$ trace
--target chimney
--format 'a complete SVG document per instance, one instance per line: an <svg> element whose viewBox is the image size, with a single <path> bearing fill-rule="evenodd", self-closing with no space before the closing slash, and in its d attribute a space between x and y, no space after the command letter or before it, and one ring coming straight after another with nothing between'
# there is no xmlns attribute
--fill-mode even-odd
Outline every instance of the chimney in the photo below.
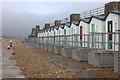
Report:
<svg viewBox="0 0 120 80"><path fill-rule="evenodd" d="M50 24L48 23L45 24L45 29L49 28L50 26Z"/></svg>
<svg viewBox="0 0 120 80"><path fill-rule="evenodd" d="M38 34L40 26L38 25L36 25L36 36L38 36Z"/></svg>
<svg viewBox="0 0 120 80"><path fill-rule="evenodd" d="M56 20L55 22L55 26L59 26L61 24L61 20Z"/></svg>
<svg viewBox="0 0 120 80"><path fill-rule="evenodd" d="M39 31L40 26L38 25L36 25L36 30Z"/></svg>
<svg viewBox="0 0 120 80"><path fill-rule="evenodd" d="M32 35L33 35L34 28L32 28L31 36Z"/></svg>
<svg viewBox="0 0 120 80"><path fill-rule="evenodd" d="M34 28L32 28L32 32L31 35L36 35L36 29Z"/></svg>
<svg viewBox="0 0 120 80"><path fill-rule="evenodd" d="M120 11L120 0L119 2L117 1L112 1L114 2L110 2L106 4L105 5L105 9L104 13L106 14L110 11Z"/></svg>
<svg viewBox="0 0 120 80"><path fill-rule="evenodd" d="M71 14L70 17L70 23L73 21L79 21L80 19L80 14Z"/></svg>

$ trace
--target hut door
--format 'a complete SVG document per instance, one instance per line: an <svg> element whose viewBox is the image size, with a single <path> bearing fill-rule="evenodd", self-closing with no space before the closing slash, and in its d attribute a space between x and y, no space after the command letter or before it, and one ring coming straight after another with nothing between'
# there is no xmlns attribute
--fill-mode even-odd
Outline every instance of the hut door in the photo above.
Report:
<svg viewBox="0 0 120 80"><path fill-rule="evenodd" d="M65 39L64 38L66 38L66 33L66 29L64 29L64 36L65 36L63 39L64 41ZM65 41L64 42L67 43ZM63 44L65 43L61 43Z"/></svg>
<svg viewBox="0 0 120 80"><path fill-rule="evenodd" d="M64 35L66 35L66 29L64 29Z"/></svg>
<svg viewBox="0 0 120 80"><path fill-rule="evenodd" d="M109 49L112 49L112 21L108 21L108 31L109 35L108 33L108 38L109 46L108 44Z"/></svg>
<svg viewBox="0 0 120 80"><path fill-rule="evenodd" d="M80 43L82 47L82 26L80 26Z"/></svg>
<svg viewBox="0 0 120 80"><path fill-rule="evenodd" d="M50 43L52 43L52 31L51 34L51 39Z"/></svg>
<svg viewBox="0 0 120 80"><path fill-rule="evenodd" d="M95 40L94 35L95 30L95 26L96 25L92 24L92 29L91 29L93 33L92 36L92 47L94 47Z"/></svg>
<svg viewBox="0 0 120 80"><path fill-rule="evenodd" d="M60 31L60 29L59 32L59 38L58 36L59 43L60 45L60 39L61 41L60 34L61 36Z"/></svg>
<svg viewBox="0 0 120 80"><path fill-rule="evenodd" d="M55 30L54 32L54 45L55 43Z"/></svg>
<svg viewBox="0 0 120 80"><path fill-rule="evenodd" d="M73 47L73 26L71 29L71 44Z"/></svg>

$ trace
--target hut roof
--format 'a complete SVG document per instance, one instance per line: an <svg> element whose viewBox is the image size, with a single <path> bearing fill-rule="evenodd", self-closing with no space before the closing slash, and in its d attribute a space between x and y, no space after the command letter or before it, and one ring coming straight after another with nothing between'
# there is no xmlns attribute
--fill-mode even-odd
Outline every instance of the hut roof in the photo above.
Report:
<svg viewBox="0 0 120 80"><path fill-rule="evenodd" d="M69 27L71 26L70 22L69 22L65 24L68 28Z"/></svg>
<svg viewBox="0 0 120 80"><path fill-rule="evenodd" d="M58 26L61 27L63 30L65 26L65 24L62 24Z"/></svg>
<svg viewBox="0 0 120 80"><path fill-rule="evenodd" d="M92 17L102 20L106 19L105 18L105 16L103 16L93 15Z"/></svg>
<svg viewBox="0 0 120 80"><path fill-rule="evenodd" d="M51 31L51 28L48 28L49 31Z"/></svg>
<svg viewBox="0 0 120 80"><path fill-rule="evenodd" d="M54 26L54 27L57 31L59 28L59 26Z"/></svg>
<svg viewBox="0 0 120 80"><path fill-rule="evenodd" d="M90 19L80 19L80 21L85 21L83 22L89 23L90 21Z"/></svg>
<svg viewBox="0 0 120 80"><path fill-rule="evenodd" d="M79 25L79 21L72 21L72 23L78 26Z"/></svg>
<svg viewBox="0 0 120 80"><path fill-rule="evenodd" d="M111 13L120 15L120 11L110 11L106 14L105 18L105 20L110 13Z"/></svg>

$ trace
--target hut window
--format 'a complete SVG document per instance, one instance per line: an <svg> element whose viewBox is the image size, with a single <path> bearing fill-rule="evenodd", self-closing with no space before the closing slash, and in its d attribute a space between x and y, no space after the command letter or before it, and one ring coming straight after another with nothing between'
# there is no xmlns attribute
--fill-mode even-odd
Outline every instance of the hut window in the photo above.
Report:
<svg viewBox="0 0 120 80"><path fill-rule="evenodd" d="M64 35L66 35L66 29L64 29Z"/></svg>
<svg viewBox="0 0 120 80"><path fill-rule="evenodd" d="M60 29L59 31L59 36L60 34Z"/></svg>
<svg viewBox="0 0 120 80"><path fill-rule="evenodd" d="M96 25L96 32L98 32L98 25Z"/></svg>
<svg viewBox="0 0 120 80"><path fill-rule="evenodd" d="M95 24L92 24L92 28L91 29L93 33L95 30Z"/></svg>
<svg viewBox="0 0 120 80"><path fill-rule="evenodd" d="M108 45L109 43L108 48L111 49L112 49L112 33L111 35L112 29L112 21L108 21L108 33L111 33L109 34L108 35L108 40L109 38L108 43L109 41Z"/></svg>
<svg viewBox="0 0 120 80"><path fill-rule="evenodd" d="M87 34L85 32L85 26L83 29L83 34Z"/></svg>
<svg viewBox="0 0 120 80"><path fill-rule="evenodd" d="M95 43L95 38L93 34L92 36L92 47L94 47ZM92 32L95 32L95 24L90 25L93 26L91 28Z"/></svg>
<svg viewBox="0 0 120 80"><path fill-rule="evenodd" d="M115 25L115 30L118 30L118 27L116 22Z"/></svg>
<svg viewBox="0 0 120 80"><path fill-rule="evenodd" d="M83 30L82 32L82 26L80 26L80 37L81 47L82 45L82 34Z"/></svg>

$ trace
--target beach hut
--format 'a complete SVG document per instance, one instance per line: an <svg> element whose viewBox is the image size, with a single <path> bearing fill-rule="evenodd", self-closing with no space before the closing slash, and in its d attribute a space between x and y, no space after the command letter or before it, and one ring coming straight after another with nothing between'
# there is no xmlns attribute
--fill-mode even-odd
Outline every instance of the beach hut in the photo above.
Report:
<svg viewBox="0 0 120 80"><path fill-rule="evenodd" d="M50 44L50 40L51 32L51 28L49 26L48 31L48 44Z"/></svg>
<svg viewBox="0 0 120 80"><path fill-rule="evenodd" d="M51 30L50 35L50 39L49 50L47 51L54 52L54 48L55 40L55 33L54 29L55 31L54 26L50 26Z"/></svg>
<svg viewBox="0 0 120 80"><path fill-rule="evenodd" d="M41 43L40 48L43 49L44 49L45 37L44 39L45 35L45 29L44 27L41 31L40 38L40 45Z"/></svg>
<svg viewBox="0 0 120 80"><path fill-rule="evenodd" d="M59 41L58 43L58 36L60 35L59 30L59 25L61 24L61 20L56 20L55 22L54 31L55 35L54 40L54 44L57 45L58 45Z"/></svg>
<svg viewBox="0 0 120 80"><path fill-rule="evenodd" d="M120 33L116 30L120 30L120 11L111 11L109 12L108 12L105 18L107 19L105 19L106 27L106 32L109 33L114 33L112 34L108 34L108 36L107 34L108 38L106 38L106 42L109 42L107 45L106 46L107 51L109 49L115 52L114 57L114 72L116 72L120 74L120 64L119 63L120 57L118 53L119 49L119 44L114 45L116 44L112 43L109 43L112 42L118 43L119 41L119 35L118 34L113 34L115 33Z"/></svg>
<svg viewBox="0 0 120 80"><path fill-rule="evenodd" d="M62 42L64 37L63 34L64 36L64 26L65 25L61 24L61 20L56 20L55 23L55 28L54 26L55 32L55 42L54 49L54 53L59 54L61 54L61 48L63 48L64 43Z"/></svg>
<svg viewBox="0 0 120 80"><path fill-rule="evenodd" d="M73 46L71 47L76 46L74 44L75 38L74 34L78 34L78 27L79 21L73 21L70 23L70 27L69 34L71 35L70 38L71 43L70 41L70 46Z"/></svg>
<svg viewBox="0 0 120 80"><path fill-rule="evenodd" d="M60 42L59 43L60 46L64 46L64 41L63 43L64 39L64 34L66 34L66 31L64 30L65 24L60 24L59 27L59 33L61 37L59 37Z"/></svg>
<svg viewBox="0 0 120 80"><path fill-rule="evenodd" d="M70 48L70 39L71 35L70 37L71 33L70 31L71 31L70 25L71 26L70 22L66 22L68 23L65 23L64 30L64 35L66 35L66 39L64 40L66 40L66 44L63 45L67 47L69 46Z"/></svg>
<svg viewBox="0 0 120 80"><path fill-rule="evenodd" d="M91 50L93 51L89 53L88 56L88 63L96 66L103 67L112 67L116 64L113 63L115 62L114 59L114 54L113 54L114 52L113 47L114 49L112 42L116 41L114 39L118 40L116 39L118 38L114 38L114 33L112 32L116 32L114 31L119 29L118 25L119 27L119 15L118 17L119 11L115 12L117 11L113 12L115 11L111 12L110 12L104 17L98 17L100 18L104 21L105 19L105 23L102 25L100 25L101 24L103 23L100 21L99 22L99 26L97 29L97 25L93 24L95 23L90 22L91 25L89 26L91 26L90 31L93 32L99 32L99 37L95 35L92 35L92 41L95 41L96 45L95 43L95 46L93 42L91 47L93 48L93 47L96 49ZM101 42L103 44L98 44ZM97 48L94 47L98 46ZM94 17L96 17L95 15Z"/></svg>
<svg viewBox="0 0 120 80"><path fill-rule="evenodd" d="M87 44L88 40L89 35L88 35L90 32L90 23L89 25L90 19L81 19L79 23L78 31L78 35L79 33L80 35L78 39L80 42L79 46L80 45L82 47L89 47L88 42Z"/></svg>
<svg viewBox="0 0 120 80"><path fill-rule="evenodd" d="M72 46L76 47L78 44L75 45L75 39L76 41L75 37L76 39L75 34L78 34L79 30L78 28L79 24L79 21L72 21L72 22L70 26L71 30L70 28L71 36L71 41L74 41L72 42L71 42L71 46Z"/></svg>
<svg viewBox="0 0 120 80"><path fill-rule="evenodd" d="M38 33L37 37L38 39L37 38L38 42L38 48L40 48L41 42L41 38L40 38L42 34L42 30L39 30Z"/></svg>
<svg viewBox="0 0 120 80"><path fill-rule="evenodd" d="M106 49L114 50L114 48L117 52L118 50L118 45L115 46L115 44L111 42L118 42L118 35L114 35L114 33L112 36L112 33L117 32L119 31L116 31L120 29L120 25L119 27L120 23L120 20L119 22L120 18L120 11L112 11L108 12L108 13L105 18L106 18L105 21L106 25L105 29L106 27L106 31L104 32L109 33L106 37L109 37L107 38L106 38L106 42L109 42L109 44L106 44Z"/></svg>
<svg viewBox="0 0 120 80"><path fill-rule="evenodd" d="M50 26L50 24L48 23L45 24L44 33L44 50L48 50L49 40L49 36L48 38L49 33L48 29Z"/></svg>
<svg viewBox="0 0 120 80"><path fill-rule="evenodd" d="M78 30L76 29L78 29L78 25L80 18L80 14L71 14L70 17L70 27L69 34L71 35L70 38L71 44L70 42L71 47L74 47L74 40L75 42L74 38L75 40L74 34L76 34Z"/></svg>
<svg viewBox="0 0 120 80"><path fill-rule="evenodd" d="M104 46L102 44L98 44L97 42L104 41L106 40L99 37L102 36L97 33L105 33L105 20L104 22L105 16L101 16L93 15L90 20L90 34L91 32L90 40L90 47L93 48L101 48Z"/></svg>
<svg viewBox="0 0 120 80"><path fill-rule="evenodd" d="M80 61L88 61L88 54L91 50L89 47L89 43L88 42L89 36L88 35L90 31L89 28L90 30L89 21L90 23L90 19L80 19L78 26L76 30L76 31L78 35L77 37L78 43L76 44L78 48L74 49L72 52L72 59Z"/></svg>
<svg viewBox="0 0 120 80"><path fill-rule="evenodd" d="M73 37L74 39L73 35L74 36L73 34L75 33L73 27L71 27L72 22L75 21L79 21L80 17L80 14L71 14L70 17L70 22L65 23L64 31L64 35L66 35L66 37L64 37L64 41L65 39L64 44L64 49L63 47L61 52L63 56L68 57L72 57L72 50L74 49L73 44L73 39L74 41Z"/></svg>

